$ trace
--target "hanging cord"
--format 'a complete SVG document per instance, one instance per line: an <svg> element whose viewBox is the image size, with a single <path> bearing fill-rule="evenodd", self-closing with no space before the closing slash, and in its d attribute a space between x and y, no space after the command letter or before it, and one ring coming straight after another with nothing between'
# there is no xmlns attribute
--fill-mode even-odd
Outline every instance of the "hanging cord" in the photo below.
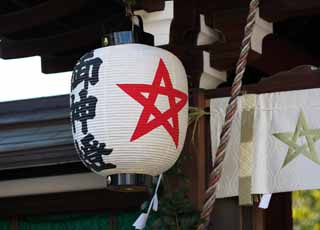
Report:
<svg viewBox="0 0 320 230"><path fill-rule="evenodd" d="M199 108L195 107L189 106L189 112L188 117L189 115L188 124L189 126L194 123L193 129L192 131L192 135L191 142L194 143L195 137L195 133L197 129L199 121L203 116L210 115L210 113L203 110Z"/></svg>
<svg viewBox="0 0 320 230"><path fill-rule="evenodd" d="M224 160L226 152L226 148L230 137L232 121L237 110L237 98L240 93L242 85L242 79L246 68L247 60L251 45L251 39L255 22L255 16L257 12L259 4L259 0L251 0L250 5L249 14L247 18L247 22L244 33L244 38L241 45L241 51L240 56L237 63L236 70L236 76L232 85L231 94L228 105L227 110L225 117L225 122L220 135L220 143L214 159L213 156L213 169L210 174L209 183L208 188L205 194L205 203L202 209L201 216L203 223L198 226L198 230L204 230L208 228L210 222L210 218L216 198L217 185L219 180L221 177L223 160Z"/></svg>

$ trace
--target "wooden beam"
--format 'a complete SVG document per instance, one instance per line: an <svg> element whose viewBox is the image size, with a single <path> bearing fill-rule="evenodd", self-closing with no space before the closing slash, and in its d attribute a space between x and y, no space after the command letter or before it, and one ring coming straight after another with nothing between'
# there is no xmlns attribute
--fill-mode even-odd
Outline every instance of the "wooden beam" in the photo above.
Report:
<svg viewBox="0 0 320 230"><path fill-rule="evenodd" d="M5 198L0 199L1 206L0 207L0 216L3 217L30 215L43 215L55 213L80 212L115 211L137 210L144 201L148 199L148 194L144 192L136 192L128 193L114 192L104 189L106 190L93 190L73 192L52 194L15 197Z"/></svg>
<svg viewBox="0 0 320 230"><path fill-rule="evenodd" d="M69 95L58 96L32 99L10 102L5 102L0 104L0 171L7 170L11 170L19 168L33 168L45 165L58 165L74 163L80 161L75 150L73 143L70 120ZM28 174L31 170L26 170L24 174Z"/></svg>
<svg viewBox="0 0 320 230"><path fill-rule="evenodd" d="M134 10L145 10L146 12L150 12L159 11L163 10L165 6L165 0L137 0L135 6L134 5Z"/></svg>
<svg viewBox="0 0 320 230"><path fill-rule="evenodd" d="M258 208L256 203L252 209L252 217L250 218L252 221L252 230L271 230L275 229L288 230L293 230L292 207L292 203L291 192L284 193L274 194L273 195L268 209L262 209Z"/></svg>
<svg viewBox="0 0 320 230"><path fill-rule="evenodd" d="M25 30L30 28L48 23L70 14L82 8L89 0L70 0L66 1L62 0L49 0L35 6L10 13L0 16L0 34L3 35Z"/></svg>
<svg viewBox="0 0 320 230"><path fill-rule="evenodd" d="M252 212L252 217L250 218L252 221L253 229L256 230L267 230L266 221L266 210L258 208L257 204L253 204L255 205L252 207L251 206ZM271 202L275 202L273 201L271 200ZM276 194L273 195L276 196Z"/></svg>
<svg viewBox="0 0 320 230"><path fill-rule="evenodd" d="M269 35L264 38L263 42L262 55L258 58L254 60L250 60L249 65L261 71L270 75L273 75L279 72L289 70L297 66L304 65L313 65L318 66L320 63L320 58L312 56L306 51L304 47L292 43L285 39L278 37L275 35Z"/></svg>
<svg viewBox="0 0 320 230"><path fill-rule="evenodd" d="M225 39L225 42L217 42L212 45L210 51L210 59L212 67L220 71L233 70L240 53L240 47L247 16L248 12L248 7L249 1L229 1L231 0L211 2L213 1L202 0L199 4L200 11L205 14L206 24L221 31ZM248 60L249 65L267 74L271 75L281 71L289 69L298 65L307 64L319 65L319 61L317 57L310 54L306 47L293 44L283 36L281 39L273 35L269 35L262 40L262 52L258 50L251 49ZM299 14L299 5L303 11L311 5L315 7L320 4L314 1L306 3L296 0L292 1L284 0L277 1L273 0L271 1L263 1L261 4L261 12L273 13L279 17L285 15L280 10L288 10L288 16L292 17L291 13L297 11ZM257 33L264 28L263 23L261 26L257 23ZM282 59L278 63L274 57L275 51L277 54L277 60Z"/></svg>
<svg viewBox="0 0 320 230"><path fill-rule="evenodd" d="M220 42L214 43L211 47L210 52L210 56L211 66L216 69L221 71L234 69L238 58L240 53L240 48L246 22L248 12L248 8L238 8L234 9L229 9L217 11L210 15L211 19L207 19L207 21L211 21L213 28L220 30L223 34L225 42ZM249 56L249 63L258 58L261 55L251 49Z"/></svg>
<svg viewBox="0 0 320 230"><path fill-rule="evenodd" d="M197 41L200 30L200 16L197 10L197 0L183 1L185 0L174 0L174 17L171 24L170 35L170 43L165 48L176 55L182 62L186 69L188 76L190 76L189 87L192 88L199 88L201 75L204 71L203 56L203 52L207 47L198 47Z"/></svg>
<svg viewBox="0 0 320 230"><path fill-rule="evenodd" d="M61 72L72 71L76 63L79 59L81 57L88 51L91 49L87 48L82 51L78 51L71 54L53 55L46 55L48 56L42 55L41 58L41 69L43 73L47 74Z"/></svg>
<svg viewBox="0 0 320 230"><path fill-rule="evenodd" d="M283 193L275 194L272 198L269 208L265 210L266 214L265 213L266 223L266 230L280 229L283 230L291 230L293 229L292 208L292 199L291 194L292 193L288 192L287 193Z"/></svg>
<svg viewBox="0 0 320 230"><path fill-rule="evenodd" d="M35 39L19 40L15 40L3 39L0 45L0 56L4 59L8 59L32 56L39 55L48 55L65 52L73 50L79 50L82 48L87 48L94 49L101 46L101 40L104 34L112 30L123 29L123 26L127 26L126 19L123 14L119 14L117 11L114 15L111 14L107 20L108 21L100 22L95 24L82 27L79 29L74 29L74 30L48 37L39 38Z"/></svg>
<svg viewBox="0 0 320 230"><path fill-rule="evenodd" d="M292 43L284 38L277 37L277 35L269 34L260 41L262 44L262 52L260 55L256 50L251 49L248 59L248 65L270 75L292 68L298 65L309 64L318 65L320 62L316 57L310 55L304 47ZM243 30L245 26L248 9L246 8L241 8L237 9L223 10L215 12L211 15L212 19L207 21L215 28L219 29L225 37L225 42L214 43L211 47L210 56L211 66L218 70L231 70L235 68L237 59L239 58L241 42L243 37ZM274 58L274 56L276 52L277 58Z"/></svg>
<svg viewBox="0 0 320 230"><path fill-rule="evenodd" d="M302 16L317 15L319 14L320 6L320 1L314 0L302 0L304 1L298 0L269 0L267 1L262 1L260 7L260 16L266 20L272 22L282 21L293 17Z"/></svg>
<svg viewBox="0 0 320 230"><path fill-rule="evenodd" d="M57 164L56 160L55 164L41 165L37 165L34 167L27 167L30 165L26 164L20 168L0 169L0 181L16 180L20 179L33 178L48 177L66 175L83 173L87 173L92 172L87 168L86 168L79 158L75 152L74 156L76 160L73 162ZM4 167L7 168L9 167Z"/></svg>
<svg viewBox="0 0 320 230"><path fill-rule="evenodd" d="M37 122L37 123L50 120L65 119L69 119L70 113L70 100L69 95L58 95L60 96L55 96L36 98L24 100L4 102L0 102L0 131L5 129L5 126L13 125L17 125L23 123Z"/></svg>
<svg viewBox="0 0 320 230"><path fill-rule="evenodd" d="M50 37L43 38L39 39L23 40L11 40L3 39L1 43L0 50L0 56L4 59L8 59L24 57L39 55L49 55L52 53L57 53L78 48L91 46L93 47L97 47L99 42L101 42L101 38L103 33L100 25L95 25L84 28Z"/></svg>
<svg viewBox="0 0 320 230"><path fill-rule="evenodd" d="M243 8L248 8L250 1L251 0L225 0L221 1L202 0L198 0L198 5L200 12L205 14L208 15L212 14L213 12L217 12L223 10L227 10Z"/></svg>
<svg viewBox="0 0 320 230"><path fill-rule="evenodd" d="M257 94L286 91L295 90L309 89L316 88L320 88L320 69L313 70L308 66L303 66L295 68L289 71L281 72L275 75L261 80L258 84L244 85L242 89L242 92ZM213 98L226 97L230 96L231 88L227 87L225 88L218 88L213 90L209 90L205 91L205 95L207 99Z"/></svg>
<svg viewBox="0 0 320 230"><path fill-rule="evenodd" d="M184 163L183 168L184 173L190 180L190 190L189 195L193 204L196 209L201 210L204 200L204 196L206 185L206 175L207 171L206 169L207 165L206 152L206 141L205 134L206 118L202 117L198 122L197 128L193 125L189 126L187 138L185 142L185 146L182 154L186 154L188 157ZM198 107L200 109L204 109L205 104L205 100L203 92L199 90L191 92L192 96L192 106ZM195 134L193 137L193 130L196 129Z"/></svg>
<svg viewBox="0 0 320 230"><path fill-rule="evenodd" d="M261 1L260 6L260 16L264 19L270 22L275 22L298 16L306 16L311 15L318 14L320 6L320 2L316 0L308 0L304 1L298 0L269 0L267 1ZM203 0L199 0L198 5L200 12L209 15L215 12L226 10L233 10L243 8L248 8L250 0L229 0L219 1Z"/></svg>
<svg viewBox="0 0 320 230"><path fill-rule="evenodd" d="M210 227L209 229L222 230L241 230L240 209L237 197L230 197L232 198L218 199L216 202L212 215Z"/></svg>
<svg viewBox="0 0 320 230"><path fill-rule="evenodd" d="M20 168L26 168L39 167L45 165L49 166L50 165L55 165L80 162L80 160L76 152L74 145L71 142L71 144L49 147L44 147L35 149L18 151L6 152L2 152L0 155L0 171L5 170L10 170ZM26 175L29 170L25 171ZM67 140L72 141L73 140Z"/></svg>
<svg viewBox="0 0 320 230"><path fill-rule="evenodd" d="M197 46L197 36L200 31L200 16L196 10L197 0L191 0L187 1L183 0L174 0L174 17L171 24L170 37L170 45L177 46L175 45L189 47L192 46Z"/></svg>

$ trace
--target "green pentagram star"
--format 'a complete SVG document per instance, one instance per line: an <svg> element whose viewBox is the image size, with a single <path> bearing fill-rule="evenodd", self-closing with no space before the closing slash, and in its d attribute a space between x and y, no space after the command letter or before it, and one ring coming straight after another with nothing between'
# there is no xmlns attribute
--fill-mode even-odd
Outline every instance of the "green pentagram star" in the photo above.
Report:
<svg viewBox="0 0 320 230"><path fill-rule="evenodd" d="M320 129L309 129L307 123L304 112L301 110L298 120L294 133L290 132L276 133L272 134L277 138L289 146L289 148L286 157L282 166L283 169L286 165L290 162L296 158L300 154L301 154L318 164L320 164L320 161L317 154L315 143L317 141L320 139ZM305 137L307 143L300 145L296 144L299 137Z"/></svg>

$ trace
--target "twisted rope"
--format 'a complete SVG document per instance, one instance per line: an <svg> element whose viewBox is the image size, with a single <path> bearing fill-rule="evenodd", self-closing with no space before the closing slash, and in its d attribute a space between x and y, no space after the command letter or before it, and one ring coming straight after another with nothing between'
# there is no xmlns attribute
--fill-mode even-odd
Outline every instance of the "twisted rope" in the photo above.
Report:
<svg viewBox="0 0 320 230"><path fill-rule="evenodd" d="M237 63L236 72L236 76L232 85L231 94L228 105L227 110L225 117L225 122L220 135L220 141L219 146L216 153L213 165L213 169L210 175L208 188L205 194L205 203L202 209L201 216L204 222L198 226L198 230L203 230L208 229L210 218L216 198L217 185L221 176L223 163L226 153L226 148L230 138L231 128L232 122L235 114L237 110L237 98L240 93L242 85L242 79L246 68L247 60L251 45L251 40L253 32L253 28L255 23L255 16L257 12L259 4L259 0L251 0L250 5L249 14L247 18L247 23L244 32L244 38L241 45L241 51L240 56Z"/></svg>

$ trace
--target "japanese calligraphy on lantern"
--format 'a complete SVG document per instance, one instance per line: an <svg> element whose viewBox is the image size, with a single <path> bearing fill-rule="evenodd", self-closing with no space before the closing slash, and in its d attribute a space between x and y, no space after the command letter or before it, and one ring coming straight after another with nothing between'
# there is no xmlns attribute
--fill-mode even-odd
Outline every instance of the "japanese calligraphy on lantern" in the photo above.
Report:
<svg viewBox="0 0 320 230"><path fill-rule="evenodd" d="M112 151L112 149L106 149L104 143L99 143L92 134L87 134L81 141L82 145L80 149L78 141L75 141L76 150L78 151L80 158L85 164L86 166L91 168L95 170L95 171L99 171L112 168L115 168L116 166L110 163L105 164L102 158L103 155L109 155Z"/></svg>
<svg viewBox="0 0 320 230"><path fill-rule="evenodd" d="M75 96L71 95L72 102L71 106L72 120L73 130L75 133L75 121L77 121L81 122L82 128L82 133L86 135L88 131L87 122L88 119L93 119L95 116L95 112L96 108L97 98L93 96L89 96L86 94L88 94L87 90L83 89L84 90L81 90L79 94L80 98L80 101L75 102Z"/></svg>
<svg viewBox="0 0 320 230"><path fill-rule="evenodd" d="M102 60L99 58L94 58L94 52L92 51L83 56L76 65L73 71L72 78L72 89L76 88L80 83L84 82L84 89L88 89L88 87L89 83L94 86L99 80L99 70L102 63Z"/></svg>
<svg viewBox="0 0 320 230"><path fill-rule="evenodd" d="M94 53L93 51L84 55L75 66L72 76L72 81L71 85L72 89L79 87L81 83L83 83L83 87L77 95L71 93L71 117L73 133L77 133L75 122L81 122L81 132L86 135L81 139L80 143L75 139L75 146L80 158L87 167L97 172L108 169L115 168L116 166L110 163L105 163L102 156L111 154L113 150L109 148L106 148L106 143L101 143L90 133L88 133L88 119L94 119L96 112L97 97L88 94L89 86L93 86L97 84L99 80L99 71L102 61L100 58L94 57Z"/></svg>

